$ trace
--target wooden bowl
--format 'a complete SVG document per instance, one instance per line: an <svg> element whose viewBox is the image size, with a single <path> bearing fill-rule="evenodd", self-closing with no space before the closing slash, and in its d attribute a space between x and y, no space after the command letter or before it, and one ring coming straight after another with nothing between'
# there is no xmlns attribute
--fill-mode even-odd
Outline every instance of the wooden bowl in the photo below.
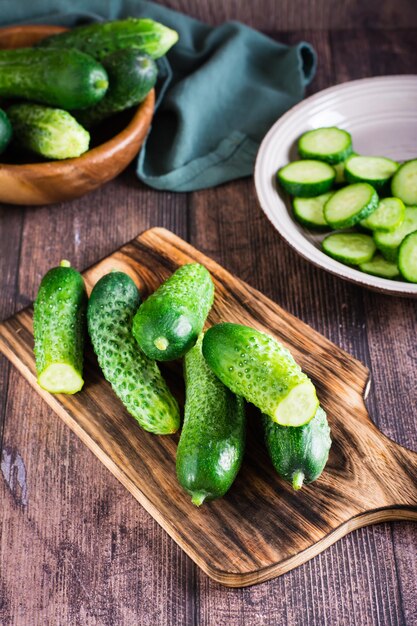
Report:
<svg viewBox="0 0 417 626"><path fill-rule="evenodd" d="M155 94L153 89L139 106L124 129L109 140L91 149L80 157L59 161L19 164L0 163L0 202L10 204L41 205L59 202L82 196L117 176L136 156L148 132L154 111ZM46 36L67 30L61 27L41 25L37 26L28 26L0 28L0 49L7 49L31 46Z"/></svg>

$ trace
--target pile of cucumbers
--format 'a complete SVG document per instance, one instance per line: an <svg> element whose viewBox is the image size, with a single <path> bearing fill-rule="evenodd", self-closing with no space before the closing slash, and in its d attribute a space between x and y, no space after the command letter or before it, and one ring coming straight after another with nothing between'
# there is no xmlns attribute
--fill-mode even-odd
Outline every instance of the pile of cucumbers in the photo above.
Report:
<svg viewBox="0 0 417 626"><path fill-rule="evenodd" d="M305 227L318 231L337 230L324 238L321 245L324 252L333 258L345 264L358 267L362 271L379 277L417 282L417 158L400 164L386 157L361 156L353 152L351 135L345 130L335 127L325 127L305 132L298 141L298 151L300 159L280 168L277 173L278 180L283 189L293 197L292 203L294 218Z"/></svg>
<svg viewBox="0 0 417 626"><path fill-rule="evenodd" d="M214 325L204 333L203 329L214 299L214 284L208 271L202 264L192 263L181 266L142 303L136 284L126 273L116 271L106 274L96 283L88 300L82 275L63 260L59 266L52 269L42 278L34 308L34 331L36 366L39 386L52 393L76 393L83 387L83 348L86 328L104 376L128 411L146 431L160 435L175 433L180 428L180 413L178 404L167 385L157 363L183 358L186 395L183 425L178 447L176 466L178 480L196 505L223 496L231 486L241 466L245 444L245 402L252 402L262 412L262 425L267 448L276 471L296 489L318 478L327 462L331 442L326 413L320 405L312 382L295 361L290 352L272 337L258 330L238 324L225 322Z"/></svg>
<svg viewBox="0 0 417 626"><path fill-rule="evenodd" d="M164 55L178 40L178 33L150 19L127 19L77 27L70 31L54 35L42 40L35 47L7 50L0 50L0 98L8 103L0 111L0 154L11 143L16 152L29 151L47 159L62 159L78 157L89 149L90 141L89 130L113 115L141 103L156 83L158 71L155 60Z"/></svg>

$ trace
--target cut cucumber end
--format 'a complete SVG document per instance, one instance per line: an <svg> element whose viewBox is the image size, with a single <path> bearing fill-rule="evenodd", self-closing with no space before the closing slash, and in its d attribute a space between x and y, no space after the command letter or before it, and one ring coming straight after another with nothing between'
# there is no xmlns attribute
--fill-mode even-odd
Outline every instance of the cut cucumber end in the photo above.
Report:
<svg viewBox="0 0 417 626"><path fill-rule="evenodd" d="M302 488L304 481L305 475L303 471L302 470L298 470L293 473L292 480L292 486L294 490L298 490Z"/></svg>
<svg viewBox="0 0 417 626"><path fill-rule="evenodd" d="M297 427L308 423L314 416L317 410L319 403L314 385L310 380L306 380L305 382L301 383L292 389L284 399L278 405L272 418L275 422L283 426L290 426Z"/></svg>
<svg viewBox="0 0 417 626"><path fill-rule="evenodd" d="M74 394L82 389L84 382L80 374L71 365L64 363L54 363L45 368L45 370L38 376L38 383L42 388L51 393L57 393Z"/></svg>
<svg viewBox="0 0 417 626"><path fill-rule="evenodd" d="M153 342L156 348L161 351L166 351L166 350L168 347L169 343L166 337L158 337L158 338L153 341L155 342Z"/></svg>
<svg viewBox="0 0 417 626"><path fill-rule="evenodd" d="M59 263L60 267L64 267L68 268L72 266L71 265L70 261L64 259Z"/></svg>
<svg viewBox="0 0 417 626"><path fill-rule="evenodd" d="M206 498L207 494L203 492L193 492L191 500L194 505L198 507L202 505Z"/></svg>

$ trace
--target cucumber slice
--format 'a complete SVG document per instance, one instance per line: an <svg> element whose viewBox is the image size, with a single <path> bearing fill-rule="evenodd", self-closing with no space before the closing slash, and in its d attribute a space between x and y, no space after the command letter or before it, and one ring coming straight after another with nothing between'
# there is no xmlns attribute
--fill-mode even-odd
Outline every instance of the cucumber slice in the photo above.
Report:
<svg viewBox="0 0 417 626"><path fill-rule="evenodd" d="M324 205L333 194L333 192L327 192L329 193L322 194L313 198L301 198L297 197L293 199L293 204L294 216L297 221L303 225L315 229L328 229L328 225L324 218L323 210Z"/></svg>
<svg viewBox="0 0 417 626"><path fill-rule="evenodd" d="M336 229L348 227L355 225L372 213L376 208L378 204L378 195L373 187L366 183L356 183L348 186L336 191L324 206L324 215L325 219L330 226Z"/></svg>
<svg viewBox="0 0 417 626"><path fill-rule="evenodd" d="M323 162L312 160L301 160L292 162L278 170L277 175L279 181L281 185L290 195L302 197L313 197L325 193L331 189L336 175L335 170L329 165Z"/></svg>
<svg viewBox="0 0 417 626"><path fill-rule="evenodd" d="M398 257L398 263L400 271L403 277L410 282L417 283L417 230L406 236L400 245Z"/></svg>
<svg viewBox="0 0 417 626"><path fill-rule="evenodd" d="M412 207L406 207L403 221L399 227L394 230L389 232L377 231L374 232L374 240L377 247L382 253L385 258L390 261L396 262L398 254L399 247L404 238L409 234L417 229L417 206Z"/></svg>
<svg viewBox="0 0 417 626"><path fill-rule="evenodd" d="M345 167L345 176L347 181L351 183L364 182L371 184L377 189L381 189L397 171L399 164L393 160L383 157L351 156L347 161Z"/></svg>
<svg viewBox="0 0 417 626"><path fill-rule="evenodd" d="M338 163L334 164L333 165L334 170L335 168L336 176L335 181L335 185L342 185L346 183L345 172L345 167L347 159L346 159ZM357 153L353 152L352 152L350 156L357 156Z"/></svg>
<svg viewBox="0 0 417 626"><path fill-rule="evenodd" d="M388 261L380 254L376 254L370 261L360 264L359 266L362 271L369 274L385 278L393 279L398 277L400 273L396 263Z"/></svg>
<svg viewBox="0 0 417 626"><path fill-rule="evenodd" d="M334 127L328 127L326 128L321 128L309 131L303 134L298 141L298 151L301 158L308 159L317 159L331 164L335 164L345 160L352 153L352 141L351 136L347 131Z"/></svg>
<svg viewBox="0 0 417 626"><path fill-rule="evenodd" d="M322 243L323 251L330 256L335 259L349 265L359 265L371 260L376 250L375 244L373 240L369 235L358 233L333 233L325 238Z"/></svg>
<svg viewBox="0 0 417 626"><path fill-rule="evenodd" d="M371 230L392 231L400 225L404 219L405 211L405 204L398 198L391 197L380 200L376 210L367 218L361 221L359 225Z"/></svg>
<svg viewBox="0 0 417 626"><path fill-rule="evenodd" d="M407 205L417 205L417 159L413 159L402 164L397 171L392 179L391 188L392 194L402 200Z"/></svg>

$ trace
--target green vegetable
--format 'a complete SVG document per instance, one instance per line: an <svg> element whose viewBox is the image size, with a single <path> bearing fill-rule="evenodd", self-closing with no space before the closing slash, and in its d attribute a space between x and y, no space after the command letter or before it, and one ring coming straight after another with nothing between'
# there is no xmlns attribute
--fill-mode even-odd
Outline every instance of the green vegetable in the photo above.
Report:
<svg viewBox="0 0 417 626"><path fill-rule="evenodd" d="M383 189L389 180L399 167L398 163L390 159L383 157L371 157L355 155L350 157L346 162L345 167L345 176L347 181L351 183L357 183L362 182L370 184L378 190Z"/></svg>
<svg viewBox="0 0 417 626"><path fill-rule="evenodd" d="M39 386L52 393L61 393L74 394L82 388L84 382L82 377L84 336L85 332L85 313L87 298L83 279L81 275L71 267L68 261L62 261L59 267L51 269L42 279L34 306L34 333L36 365Z"/></svg>
<svg viewBox="0 0 417 626"><path fill-rule="evenodd" d="M5 150L9 143L12 137L12 127L9 119L4 110L0 109L0 154Z"/></svg>
<svg viewBox="0 0 417 626"><path fill-rule="evenodd" d="M320 161L306 160L295 161L281 168L277 173L278 180L284 190L291 195L302 197L311 197L323 194L330 190L335 179L336 173L334 169L328 164Z"/></svg>
<svg viewBox="0 0 417 626"><path fill-rule="evenodd" d="M9 98L21 98L67 109L83 108L93 105L103 97L108 87L108 78L103 66L90 56L78 50L66 50L22 48L10 50L0 50L0 95Z"/></svg>
<svg viewBox="0 0 417 626"><path fill-rule="evenodd" d="M178 479L183 488L191 495L193 504L200 506L205 499L210 500L223 496L231 486L241 465L244 450L245 432L245 414L243 398L237 396L224 386L208 367L202 355L202 335L196 344L185 356L184 370L186 387L186 397L183 427L178 447L176 465Z"/></svg>
<svg viewBox="0 0 417 626"><path fill-rule="evenodd" d="M301 158L308 159L317 159L332 164L336 164L345 160L352 153L352 140L351 136L347 131L334 127L326 127L309 131L303 134L298 141L298 151Z"/></svg>
<svg viewBox="0 0 417 626"><path fill-rule="evenodd" d="M336 229L348 227L355 225L368 216L377 208L378 202L378 195L372 186L366 183L357 183L345 187L336 191L326 203L324 207L324 217L326 221L331 227Z"/></svg>
<svg viewBox="0 0 417 626"><path fill-rule="evenodd" d="M322 243L322 247L324 252L333 258L346 264L353 265L357 265L365 263L371 260L375 252L376 248L374 241L369 235L358 233L334 233L327 236Z"/></svg>
<svg viewBox="0 0 417 626"><path fill-rule="evenodd" d="M370 216L361 221L360 225L371 230L391 231L398 227L404 219L405 213L405 207L403 202L398 198L393 197L389 198L385 198L380 200L376 210L372 212Z"/></svg>
<svg viewBox="0 0 417 626"><path fill-rule="evenodd" d="M294 216L299 223L309 228L320 230L325 230L330 228L324 218L323 209L325 204L334 193L329 192L312 198L299 198L297 197L293 199L293 204Z"/></svg>
<svg viewBox="0 0 417 626"><path fill-rule="evenodd" d="M404 238L410 233L417 230L417 206L413 207L406 207L403 222L394 230L389 232L375 231L373 236L376 245L386 259L393 262L397 261L399 247Z"/></svg>
<svg viewBox="0 0 417 626"><path fill-rule="evenodd" d="M402 242L399 249L398 260L398 266L403 277L410 282L417 283L417 230L407 235Z"/></svg>
<svg viewBox="0 0 417 626"><path fill-rule="evenodd" d="M100 366L106 379L110 382L114 391L129 412L145 430L158 434L173 434L179 427L179 411L177 403L171 394L155 362L142 353L131 333L133 317L140 303L139 293L132 279L122 272L113 272L102 277L94 287L88 304L87 317L89 334Z"/></svg>
<svg viewBox="0 0 417 626"><path fill-rule="evenodd" d="M380 254L376 254L371 260L366 262L359 265L360 269L364 272L372 275L390 279L393 279L398 277L400 273L398 267L395 263L388 261Z"/></svg>
<svg viewBox="0 0 417 626"><path fill-rule="evenodd" d="M51 36L39 42L38 46L63 49L76 48L100 60L104 59L107 55L124 48L133 48L156 59L166 54L169 49L178 41L178 33L157 22L150 19L127 18L123 20L98 23L74 28L70 31Z"/></svg>
<svg viewBox="0 0 417 626"><path fill-rule="evenodd" d="M204 324L213 302L214 292L214 286L209 273L205 267L197 263L184 265L174 272L171 277L160 286L142 305L134 317L133 328L133 333L140 347L147 356L154 359L164 361L176 359L184 355L195 343L203 328Z"/></svg>
<svg viewBox="0 0 417 626"><path fill-rule="evenodd" d="M90 135L76 120L71 114L63 110L30 103L12 105L7 111L14 130L14 140L17 145L49 159L64 159L78 157L89 149Z"/></svg>
<svg viewBox="0 0 417 626"><path fill-rule="evenodd" d="M203 354L209 366L222 382L238 395L242 396L272 418L276 422L285 426L300 426L309 422L315 415L318 405L318 401L314 385L293 359L291 353L273 338L261 332L249 327L231 323L221 323L210 328L205 335L202 348Z"/></svg>
<svg viewBox="0 0 417 626"><path fill-rule="evenodd" d="M397 171L392 179L391 186L392 195L402 200L407 205L417 205L417 159L413 159L402 164Z"/></svg>
<svg viewBox="0 0 417 626"><path fill-rule="evenodd" d="M314 417L307 425L299 427L284 427L275 423L267 416L263 416L265 440L270 457L276 470L281 477L290 482L295 490L301 489L304 482L309 483L317 479L321 474L327 462L331 445L330 430L325 411L319 406Z"/></svg>
<svg viewBox="0 0 417 626"><path fill-rule="evenodd" d="M154 86L157 78L157 65L150 57L134 49L127 48L115 52L104 58L102 62L107 72L109 79L109 88L103 99L93 107L73 113L84 127L94 126L115 113L139 104Z"/></svg>

